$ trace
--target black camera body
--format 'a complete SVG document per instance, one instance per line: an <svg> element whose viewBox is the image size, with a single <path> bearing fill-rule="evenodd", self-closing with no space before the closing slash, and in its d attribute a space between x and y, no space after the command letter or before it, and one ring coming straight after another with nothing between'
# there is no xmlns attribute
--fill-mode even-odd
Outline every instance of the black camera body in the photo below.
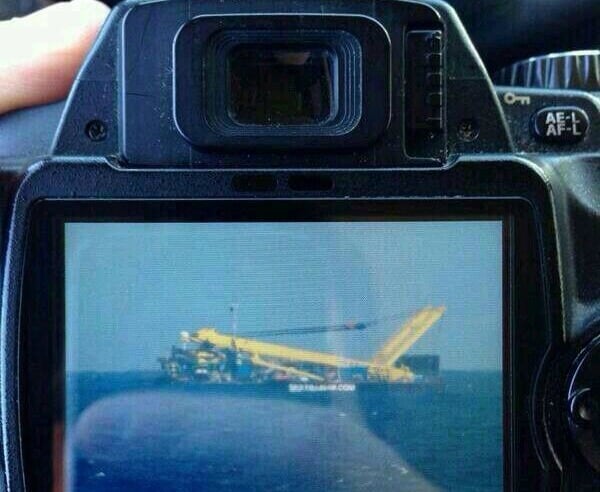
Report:
<svg viewBox="0 0 600 492"><path fill-rule="evenodd" d="M600 486L600 257L600 97L580 91L495 87L453 10L443 3L381 0L328 2L174 0L151 2L125 2L114 9L73 86L58 125L50 155L40 158L4 154L0 176L3 184L2 399L3 486L8 490L48 490L56 486L57 462L62 452L60 431L65 411L65 222L321 221L331 219L389 217L413 220L441 217L448 220L498 217L503 221L502 434L502 490L597 490ZM0 134L13 138L23 128L37 129L34 113L7 116L0 124Z"/></svg>

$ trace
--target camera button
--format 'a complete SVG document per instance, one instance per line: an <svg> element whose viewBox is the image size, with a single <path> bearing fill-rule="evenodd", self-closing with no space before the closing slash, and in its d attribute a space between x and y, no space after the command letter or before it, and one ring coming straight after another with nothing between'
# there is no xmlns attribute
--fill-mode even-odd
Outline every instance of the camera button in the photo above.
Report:
<svg viewBox="0 0 600 492"><path fill-rule="evenodd" d="M442 57L441 53L431 53L427 55L427 66L434 69L440 69L442 65Z"/></svg>
<svg viewBox="0 0 600 492"><path fill-rule="evenodd" d="M442 118L440 117L435 117L431 116L433 117L428 117L426 120L427 127L431 130L441 130L443 129L443 125Z"/></svg>
<svg viewBox="0 0 600 492"><path fill-rule="evenodd" d="M442 106L442 93L440 92L432 92L427 95L427 103L431 106L439 107Z"/></svg>
<svg viewBox="0 0 600 492"><path fill-rule="evenodd" d="M592 425L600 419L600 403L594 396L593 392L589 387L581 390L572 397L570 403L570 411L572 419L581 427L588 427Z"/></svg>
<svg viewBox="0 0 600 492"><path fill-rule="evenodd" d="M534 115L532 122L532 131L533 135L537 140L549 143L566 144L572 144L577 143L584 139L589 129L589 120L588 116L584 110L578 107L547 107L540 110Z"/></svg>
<svg viewBox="0 0 600 492"><path fill-rule="evenodd" d="M442 73L440 72L431 72L427 74L427 85L430 89L431 88L437 89L442 87Z"/></svg>
<svg viewBox="0 0 600 492"><path fill-rule="evenodd" d="M440 31L437 31L430 34L427 39L427 43L430 50L437 52L441 52L442 46L442 35Z"/></svg>

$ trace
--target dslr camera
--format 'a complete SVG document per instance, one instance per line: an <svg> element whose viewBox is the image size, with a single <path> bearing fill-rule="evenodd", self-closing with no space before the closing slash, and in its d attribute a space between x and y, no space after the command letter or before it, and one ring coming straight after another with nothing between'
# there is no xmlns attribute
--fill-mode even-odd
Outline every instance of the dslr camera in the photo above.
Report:
<svg viewBox="0 0 600 492"><path fill-rule="evenodd" d="M44 106L2 118L2 312L1 360L2 489L13 491L187 490L354 491L600 491L600 97L598 52L583 52L532 59L507 69L493 83L455 12L442 1L128 0L114 8L75 82L58 122L50 152L40 156L8 150L9 146L33 149L52 109Z"/></svg>

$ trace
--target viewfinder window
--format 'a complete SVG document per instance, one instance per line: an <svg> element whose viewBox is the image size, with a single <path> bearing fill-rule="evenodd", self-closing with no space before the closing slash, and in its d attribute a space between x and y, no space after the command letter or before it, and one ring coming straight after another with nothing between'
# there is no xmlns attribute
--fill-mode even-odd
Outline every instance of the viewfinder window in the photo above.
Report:
<svg viewBox="0 0 600 492"><path fill-rule="evenodd" d="M235 122L245 125L318 125L326 122L336 115L337 65L335 52L327 46L306 44L276 45L256 43L240 45L231 50L228 58L229 96L229 115Z"/></svg>

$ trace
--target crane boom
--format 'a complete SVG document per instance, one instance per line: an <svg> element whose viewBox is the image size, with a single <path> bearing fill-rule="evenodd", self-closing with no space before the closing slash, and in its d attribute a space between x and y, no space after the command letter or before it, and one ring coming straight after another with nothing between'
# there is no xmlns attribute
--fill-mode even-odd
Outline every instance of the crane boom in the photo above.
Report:
<svg viewBox="0 0 600 492"><path fill-rule="evenodd" d="M333 367L364 367L368 362L343 357L326 353L295 348L284 345L260 341L242 337L233 336L221 333L212 328L203 328L189 336L189 341L200 342L208 342L222 349L231 349L257 355L304 362Z"/></svg>
<svg viewBox="0 0 600 492"><path fill-rule="evenodd" d="M195 342L200 343L207 342L221 349L230 349L246 353L251 357L259 357L263 363L267 359L282 360L312 364L330 367L335 369L353 367L359 367L366 368L371 376L388 381L413 381L414 375L407 366L396 367L379 365L369 361L348 358L326 353L295 348L284 345L271 343L240 337L236 337L220 333L212 328L203 328L192 334L182 333L182 338L187 342Z"/></svg>
<svg viewBox="0 0 600 492"><path fill-rule="evenodd" d="M416 313L403 324L401 328L397 331L388 339L374 356L371 361L375 366L393 367L398 359L408 351L420 337L424 335L434 323L438 321L446 310L445 306L434 307L432 306L427 306Z"/></svg>
<svg viewBox="0 0 600 492"><path fill-rule="evenodd" d="M251 358L252 363L257 366L265 367L265 368L277 370L291 375L303 377L307 379L312 380L319 382L323 382L324 378L320 376L314 374L307 371L303 371L290 366L286 366L272 362L266 361L259 356L255 354Z"/></svg>

